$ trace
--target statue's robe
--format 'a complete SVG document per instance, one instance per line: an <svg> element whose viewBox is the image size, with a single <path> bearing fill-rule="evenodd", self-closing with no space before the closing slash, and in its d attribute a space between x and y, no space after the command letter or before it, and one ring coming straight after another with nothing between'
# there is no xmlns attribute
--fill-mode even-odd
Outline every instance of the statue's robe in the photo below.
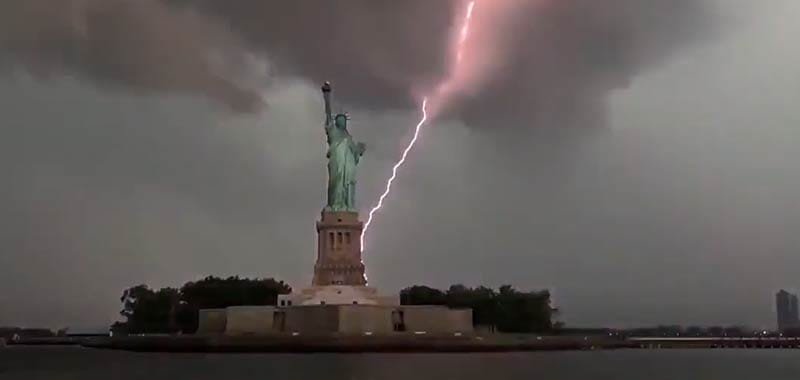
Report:
<svg viewBox="0 0 800 380"><path fill-rule="evenodd" d="M326 124L326 131L329 147L327 155L328 159L328 172L329 176L328 187L328 201L326 211L355 211L356 166L362 153L354 142L346 128L338 128L334 122Z"/></svg>

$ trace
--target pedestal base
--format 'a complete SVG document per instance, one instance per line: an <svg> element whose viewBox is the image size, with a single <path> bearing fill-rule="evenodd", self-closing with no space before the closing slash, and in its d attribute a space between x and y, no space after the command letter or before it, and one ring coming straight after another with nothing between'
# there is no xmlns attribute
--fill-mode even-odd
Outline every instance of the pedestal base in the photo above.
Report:
<svg viewBox="0 0 800 380"><path fill-rule="evenodd" d="M377 289L365 286L332 285L330 286L315 286L287 295L279 295L278 300L278 306L284 307L293 306L324 305L380 305L395 306L400 304L399 299L399 295L387 296L382 296L378 294Z"/></svg>
<svg viewBox="0 0 800 380"><path fill-rule="evenodd" d="M354 212L336 212L322 211L321 220L316 224L318 235L318 255L314 270L314 277L312 283L314 287L334 285L366 286L365 268L361 258L361 252L360 241L363 228L363 224L359 219L358 214Z"/></svg>

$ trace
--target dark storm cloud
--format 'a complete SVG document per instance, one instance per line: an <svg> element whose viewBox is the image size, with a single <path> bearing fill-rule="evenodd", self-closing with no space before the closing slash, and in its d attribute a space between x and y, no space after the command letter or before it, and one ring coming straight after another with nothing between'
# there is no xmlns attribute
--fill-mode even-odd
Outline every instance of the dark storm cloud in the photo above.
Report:
<svg viewBox="0 0 800 380"><path fill-rule="evenodd" d="M189 10L172 8L160 0L7 0L0 3L0 65L6 67L23 67L35 75L46 78L63 75L85 77L105 86L125 86L136 91L205 95L236 110L249 111L259 106L260 100L256 93L230 80L231 63L241 61L242 50L236 50L236 38L211 18Z"/></svg>
<svg viewBox="0 0 800 380"><path fill-rule="evenodd" d="M320 83L325 79L341 84L338 94L343 100L373 107L405 107L411 105L411 92L418 86L425 85L444 75L448 37L453 23L456 2L449 0L441 1L419 0L361 0L317 1L313 0L275 1L244 0L240 1L189 0L172 0L177 3L223 18L250 43L251 48L266 52L279 75L298 75Z"/></svg>
<svg viewBox="0 0 800 380"><path fill-rule="evenodd" d="M420 94L448 74L450 42L465 2L456 0L355 0L321 1L108 0L9 0L0 5L0 49L5 57L39 74L77 73L107 85L127 85L137 90L203 94L243 112L251 110L260 102L256 93L232 80L234 73L246 74L253 69L241 64L245 54L239 42L246 41L248 50L268 56L277 76L295 75L318 82L328 79L340 84L339 98L349 104L374 108L409 108ZM677 47L692 41L711 23L706 1L570 0L551 1L499 0L478 3L468 61L496 61L479 75L484 78L471 89L454 102L454 112L475 124L536 125L579 125L604 123L605 97L611 89L623 87L641 71L670 55Z"/></svg>
<svg viewBox="0 0 800 380"><path fill-rule="evenodd" d="M470 117L484 121L495 120L512 125L542 125L554 127L573 126L593 126L605 122L605 99L611 90L626 87L631 80L648 68L674 53L677 48L697 41L715 21L708 12L709 2L694 0L661 1L617 0L592 1L582 0L549 1L537 8L534 2L522 1L530 9L524 14L518 15L508 28L510 55L502 70L498 70L476 96L463 103L463 112Z"/></svg>
<svg viewBox="0 0 800 380"><path fill-rule="evenodd" d="M624 86L643 70L669 56L677 47L693 41L713 22L707 1L575 0L543 1L521 0L495 0L478 2L472 39L485 46L470 45L467 59L487 60L479 54L494 54L501 63L493 65L474 94L458 101L455 111L480 124L490 124L500 118L505 124L519 125L603 123L605 97L610 90ZM211 14L223 17L249 41L253 48L265 51L281 73L299 75L318 82L328 79L342 84L339 94L345 101L375 107L404 107L414 100L412 96L446 75L449 42L461 14L463 1L449 0L344 0L323 2L312 0L280 1L247 0L228 2L209 0L175 0L180 3L195 5ZM498 50L487 50L486 46L500 46ZM492 8L506 7L505 14Z"/></svg>

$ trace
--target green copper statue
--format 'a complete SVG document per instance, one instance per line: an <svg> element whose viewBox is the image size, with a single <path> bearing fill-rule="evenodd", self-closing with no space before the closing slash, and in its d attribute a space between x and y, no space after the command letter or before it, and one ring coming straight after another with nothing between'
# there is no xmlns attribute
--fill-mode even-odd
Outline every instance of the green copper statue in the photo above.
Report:
<svg viewBox="0 0 800 380"><path fill-rule="evenodd" d="M331 98L332 86L326 81L322 88L325 105L325 130L329 147L327 152L328 164L328 182L326 211L339 212L355 212L356 167L366 148L365 143L355 143L347 128L348 116L344 114L332 115Z"/></svg>

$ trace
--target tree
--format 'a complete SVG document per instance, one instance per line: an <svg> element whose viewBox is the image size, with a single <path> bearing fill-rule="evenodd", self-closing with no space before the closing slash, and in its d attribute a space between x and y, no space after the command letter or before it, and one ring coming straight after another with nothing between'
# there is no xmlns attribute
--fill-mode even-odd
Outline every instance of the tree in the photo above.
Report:
<svg viewBox="0 0 800 380"><path fill-rule="evenodd" d="M263 306L268 305L276 305L279 294L291 294L291 287L283 282L272 279L242 279L237 276L225 279L209 276L199 281L186 283L180 290L182 304L178 318L182 331L187 333L196 331L198 322L198 310L203 309L225 308L230 306L253 305Z"/></svg>
<svg viewBox="0 0 800 380"><path fill-rule="evenodd" d="M116 325L116 329L132 334L149 333L169 333L174 332L178 329L175 323L176 309L179 299L179 290L172 288L165 288L155 291L144 285L138 285L124 291L120 299L123 304L123 310L119 313L127 319L124 325Z"/></svg>
<svg viewBox="0 0 800 380"><path fill-rule="evenodd" d="M504 332L519 332L523 333L548 331L552 329L552 318L556 310L551 307L549 292L520 292L509 286L502 287L497 291L487 287L469 288L463 285L453 285L445 292L425 286L414 286L404 289L401 293L401 303L405 305L446 305L451 308L469 308L473 310L473 324Z"/></svg>
<svg viewBox="0 0 800 380"><path fill-rule="evenodd" d="M406 305L447 305L447 299L443 291L426 286L413 286L408 288L403 289L400 294L401 304Z"/></svg>
<svg viewBox="0 0 800 380"><path fill-rule="evenodd" d="M497 330L504 332L514 332L523 333L544 332L552 329L552 318L554 311L550 303L550 295L548 291L532 292L520 292L509 285L505 285L500 287L497 298Z"/></svg>
<svg viewBox="0 0 800 380"><path fill-rule="evenodd" d="M214 277L207 277L199 281L186 283L180 289L168 288L154 290L145 285L134 286L124 291L120 300L123 304L123 309L120 313L127 321L116 323L111 327L115 332L132 334L147 333L172 333L179 332L190 333L196 331L198 323L198 313L199 309L246 305L275 305L279 294L291 293L291 288L283 282L270 279L242 279L238 277L230 277L226 279Z"/></svg>
<svg viewBox="0 0 800 380"><path fill-rule="evenodd" d="M498 294L493 289L482 286L471 290L472 300L470 307L473 309L473 320L476 325L496 326L498 319Z"/></svg>

